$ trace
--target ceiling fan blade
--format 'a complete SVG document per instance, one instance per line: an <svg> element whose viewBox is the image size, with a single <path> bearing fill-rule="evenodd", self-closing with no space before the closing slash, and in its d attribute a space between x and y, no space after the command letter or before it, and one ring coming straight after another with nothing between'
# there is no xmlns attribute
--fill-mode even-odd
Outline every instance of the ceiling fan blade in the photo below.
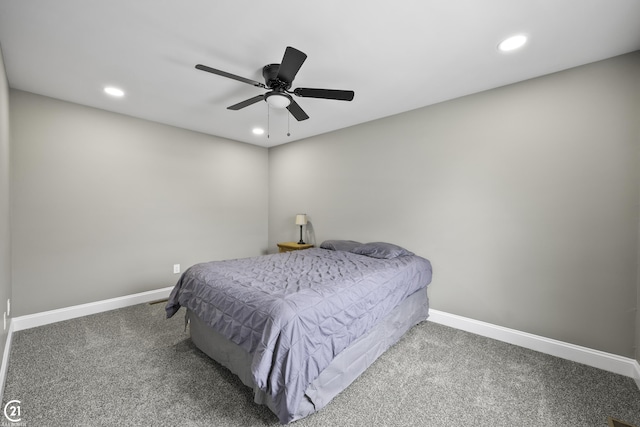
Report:
<svg viewBox="0 0 640 427"><path fill-rule="evenodd" d="M252 85L257 87L266 88L264 84L256 81L232 74L224 71L219 70L200 64L199 64L194 67L197 69L208 72L235 80Z"/></svg>
<svg viewBox="0 0 640 427"><path fill-rule="evenodd" d="M279 68L277 78L282 81L291 84L297 73L307 57L306 54L292 47L287 47Z"/></svg>
<svg viewBox="0 0 640 427"><path fill-rule="evenodd" d="M246 100L231 106L227 107L227 109L234 110L238 110L246 107L258 102L262 100L264 100L264 94L262 94Z"/></svg>
<svg viewBox="0 0 640 427"><path fill-rule="evenodd" d="M354 91L341 90L325 89L301 88L297 88L292 92L296 95L302 97L319 98L328 99L349 101L353 100L355 94Z"/></svg>
<svg viewBox="0 0 640 427"><path fill-rule="evenodd" d="M309 117L302 109L294 100L291 100L291 102L287 108L289 112L293 115L296 120L301 121L308 119Z"/></svg>

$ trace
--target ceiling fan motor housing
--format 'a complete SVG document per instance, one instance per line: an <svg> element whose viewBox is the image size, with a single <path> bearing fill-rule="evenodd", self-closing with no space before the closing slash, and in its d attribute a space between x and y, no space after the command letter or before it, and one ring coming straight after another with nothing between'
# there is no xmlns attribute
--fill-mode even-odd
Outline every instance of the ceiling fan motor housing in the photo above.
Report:
<svg viewBox="0 0 640 427"><path fill-rule="evenodd" d="M291 82L286 82L282 81L277 78L280 66L280 64L269 64L263 67L262 74L265 80L265 84L270 88L282 88L288 90L291 86Z"/></svg>

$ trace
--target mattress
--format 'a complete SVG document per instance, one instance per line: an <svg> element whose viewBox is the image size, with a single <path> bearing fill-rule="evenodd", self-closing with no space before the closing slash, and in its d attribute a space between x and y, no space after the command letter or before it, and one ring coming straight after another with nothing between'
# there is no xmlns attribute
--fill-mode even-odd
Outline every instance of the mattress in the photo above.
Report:
<svg viewBox="0 0 640 427"><path fill-rule="evenodd" d="M431 266L429 261L392 245L385 244L359 247L371 256L339 250L311 249L248 258L197 264L184 272L170 296L166 309L169 318L183 305L206 325L250 355L251 378L245 382L263 391L282 424L294 420L310 385L338 355L377 325L409 296L426 287L431 279ZM377 258L392 253L391 258Z"/></svg>
<svg viewBox="0 0 640 427"><path fill-rule="evenodd" d="M428 299L426 287L414 293L401 303L379 323L338 355L306 389L304 396L290 421L294 421L306 417L320 410L358 377L380 356L389 348L401 339L404 334L414 326L428 318ZM277 413L273 401L267 394L254 384L251 371L251 355L243 349L214 330L190 310L187 310L187 317L189 321L191 338L194 344L203 352L238 376L245 385L253 389L255 402L269 407L273 413Z"/></svg>

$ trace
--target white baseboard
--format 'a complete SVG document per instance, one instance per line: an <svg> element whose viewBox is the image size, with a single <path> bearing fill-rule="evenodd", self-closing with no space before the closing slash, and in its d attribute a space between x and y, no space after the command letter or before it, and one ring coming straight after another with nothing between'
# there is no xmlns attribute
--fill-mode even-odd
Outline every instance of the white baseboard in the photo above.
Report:
<svg viewBox="0 0 640 427"><path fill-rule="evenodd" d="M636 360L544 337L531 334L452 314L430 309L429 321L505 342L558 357L633 378L640 389L640 364Z"/></svg>
<svg viewBox="0 0 640 427"><path fill-rule="evenodd" d="M107 311L138 304L150 302L166 298L168 297L173 287L166 288L100 301L59 309L28 315L12 318L13 332L57 322Z"/></svg>
<svg viewBox="0 0 640 427"><path fill-rule="evenodd" d="M634 373L633 377L639 389L640 389L640 363L637 362L639 361L634 361Z"/></svg>
<svg viewBox="0 0 640 427"><path fill-rule="evenodd" d="M0 402L3 402L4 388L6 379L6 375L8 370L9 358L12 340L13 330L13 324L12 319L8 318L9 326L6 340L2 359L2 363L0 367Z"/></svg>
<svg viewBox="0 0 640 427"><path fill-rule="evenodd" d="M429 321L541 352L633 378L640 389L640 364L636 360L556 340L551 339L436 310L430 309ZM10 349L13 332L53 323L134 305L163 299L168 297L173 287L161 289L85 304L18 317L11 319L0 371L0 399L4 389L4 385L9 359Z"/></svg>

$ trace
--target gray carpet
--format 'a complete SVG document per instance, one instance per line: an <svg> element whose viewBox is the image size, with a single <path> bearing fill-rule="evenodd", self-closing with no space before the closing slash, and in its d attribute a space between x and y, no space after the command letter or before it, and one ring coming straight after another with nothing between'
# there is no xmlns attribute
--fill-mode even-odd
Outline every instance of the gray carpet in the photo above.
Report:
<svg viewBox="0 0 640 427"><path fill-rule="evenodd" d="M170 320L164 319L164 305L144 304L14 333L3 403L19 399L23 426L53 426L278 426L277 418L266 408L253 403L251 392L239 380L194 347L185 332L183 310ZM414 328L347 389L320 412L293 424L297 426L536 426L606 426L608 415L640 426L640 392L632 379L425 321ZM1 414L0 426L7 422Z"/></svg>

